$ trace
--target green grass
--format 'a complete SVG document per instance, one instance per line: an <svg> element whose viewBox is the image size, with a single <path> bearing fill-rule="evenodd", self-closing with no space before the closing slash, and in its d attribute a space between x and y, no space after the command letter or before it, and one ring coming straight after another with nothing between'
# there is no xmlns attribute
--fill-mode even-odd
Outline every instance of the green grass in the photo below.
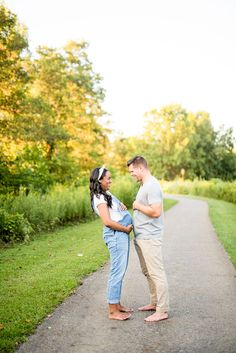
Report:
<svg viewBox="0 0 236 353"><path fill-rule="evenodd" d="M169 199L164 199L164 210L166 211L172 207L179 202L177 200Z"/></svg>
<svg viewBox="0 0 236 353"><path fill-rule="evenodd" d="M231 260L236 268L236 205L228 202L210 199L206 199L208 203L209 207L209 215L212 223L219 238L225 249L229 255Z"/></svg>
<svg viewBox="0 0 236 353"><path fill-rule="evenodd" d="M13 352L17 344L23 342L41 321L45 317L53 311L57 305L63 301L81 283L83 278L90 273L96 270L106 262L109 255L102 238L102 224L99 218L93 221L60 229L53 233L41 234L31 242L0 250L0 300L1 304L0 309L0 351L6 353ZM168 199L164 201L164 209L167 210L178 201Z"/></svg>
<svg viewBox="0 0 236 353"><path fill-rule="evenodd" d="M65 228L50 234L41 235L35 240L28 244L19 245L9 249L1 250L0 257L0 280L1 284L0 295L1 306L0 309L0 322L4 327L0 332L0 352L10 352L14 350L17 343L24 341L27 336L31 333L38 323L72 292L75 287L81 283L83 277L94 271L108 260L108 253L102 238L102 228L101 221L98 219L89 223Z"/></svg>

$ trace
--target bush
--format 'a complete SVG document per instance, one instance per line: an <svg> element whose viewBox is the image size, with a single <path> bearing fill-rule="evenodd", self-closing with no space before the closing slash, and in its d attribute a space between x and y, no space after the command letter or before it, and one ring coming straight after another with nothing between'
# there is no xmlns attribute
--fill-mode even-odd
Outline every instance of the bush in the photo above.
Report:
<svg viewBox="0 0 236 353"><path fill-rule="evenodd" d="M29 237L33 232L37 233L43 231L53 230L57 225L64 224L71 221L82 221L93 218L93 214L90 205L89 189L85 187L66 187L61 185L57 185L47 194L42 195L35 192L30 192L27 196L22 190L18 196L6 195L0 197L0 206L2 209L2 228L2 239L6 242L16 240L22 241Z"/></svg>
<svg viewBox="0 0 236 353"><path fill-rule="evenodd" d="M9 214L6 210L2 209L0 209L0 240L6 243L16 241L25 241L29 239L29 237L33 232L33 230L28 221L24 217L23 215L18 213L14 214Z"/></svg>

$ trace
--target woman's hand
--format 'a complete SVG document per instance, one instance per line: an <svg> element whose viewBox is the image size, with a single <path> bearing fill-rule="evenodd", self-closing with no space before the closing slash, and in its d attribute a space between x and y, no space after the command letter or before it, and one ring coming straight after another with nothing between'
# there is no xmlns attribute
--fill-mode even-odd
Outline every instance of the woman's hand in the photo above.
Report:
<svg viewBox="0 0 236 353"><path fill-rule="evenodd" d="M120 207L122 211L128 210L127 209L127 208L124 204L120 202Z"/></svg>
<svg viewBox="0 0 236 353"><path fill-rule="evenodd" d="M129 225L125 228L127 228L126 234L127 232L128 234L132 231L133 227L131 223L130 225Z"/></svg>

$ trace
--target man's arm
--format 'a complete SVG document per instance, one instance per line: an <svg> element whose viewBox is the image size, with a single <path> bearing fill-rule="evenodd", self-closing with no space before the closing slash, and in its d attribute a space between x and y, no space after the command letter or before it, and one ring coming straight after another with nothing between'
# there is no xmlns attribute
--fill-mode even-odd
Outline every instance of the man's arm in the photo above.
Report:
<svg viewBox="0 0 236 353"><path fill-rule="evenodd" d="M160 203L158 203L146 206L137 201L134 201L133 204L133 208L134 210L138 210L148 216L154 218L156 218L160 217L162 210L162 204Z"/></svg>

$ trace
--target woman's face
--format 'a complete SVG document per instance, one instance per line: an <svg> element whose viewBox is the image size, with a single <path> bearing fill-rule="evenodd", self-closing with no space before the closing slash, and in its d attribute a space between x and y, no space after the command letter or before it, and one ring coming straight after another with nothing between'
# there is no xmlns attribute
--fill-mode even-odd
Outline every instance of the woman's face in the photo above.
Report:
<svg viewBox="0 0 236 353"><path fill-rule="evenodd" d="M109 171L107 171L104 176L100 181L101 186L104 191L110 190L109 189L112 182L111 175Z"/></svg>

